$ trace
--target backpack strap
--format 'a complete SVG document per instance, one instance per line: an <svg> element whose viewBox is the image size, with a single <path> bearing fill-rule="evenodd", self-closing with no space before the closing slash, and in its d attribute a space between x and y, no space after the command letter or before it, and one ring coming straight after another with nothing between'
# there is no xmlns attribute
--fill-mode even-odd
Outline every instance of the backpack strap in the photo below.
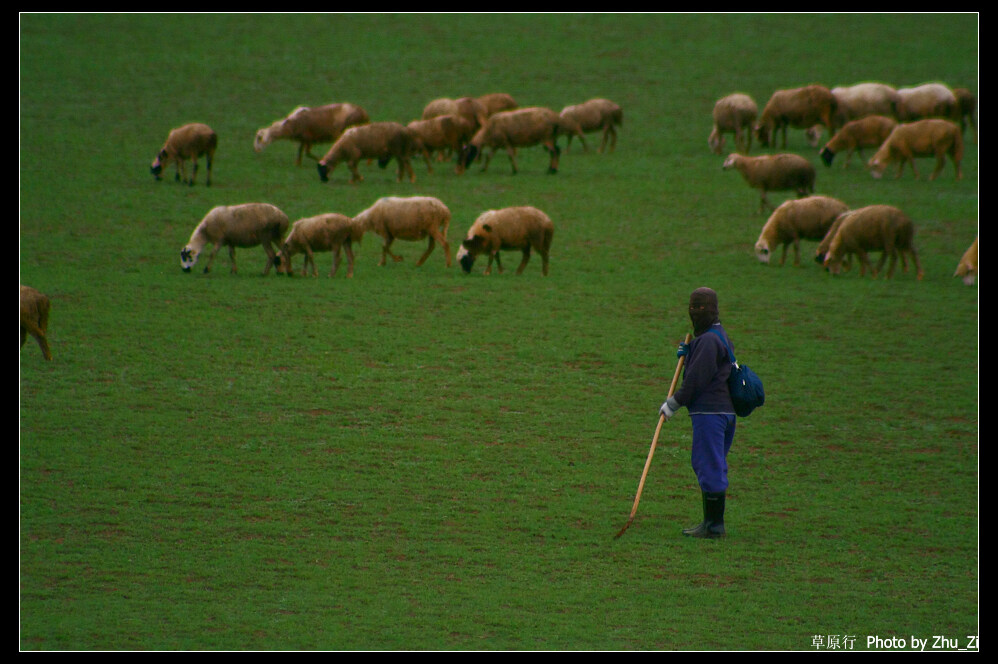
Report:
<svg viewBox="0 0 998 664"><path fill-rule="evenodd" d="M738 367L738 365L731 347L728 341L722 333L714 328L711 328L707 331L714 333L721 339L723 344L724 344L728 354L728 356L732 364Z"/></svg>

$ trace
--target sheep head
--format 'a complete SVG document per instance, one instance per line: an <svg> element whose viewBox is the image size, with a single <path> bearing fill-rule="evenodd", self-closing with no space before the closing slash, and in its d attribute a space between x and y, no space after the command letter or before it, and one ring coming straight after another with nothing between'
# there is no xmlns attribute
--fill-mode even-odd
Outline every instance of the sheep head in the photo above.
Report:
<svg viewBox="0 0 998 664"><path fill-rule="evenodd" d="M270 129L268 128L263 128L258 131L254 139L254 149L256 152L260 152L271 142Z"/></svg>
<svg viewBox="0 0 998 664"><path fill-rule="evenodd" d="M161 180L161 175L163 167L166 161L167 153L165 149L161 149L152 163L150 170L156 180Z"/></svg>
<svg viewBox="0 0 998 664"><path fill-rule="evenodd" d="M197 261L200 253L189 245L183 248L180 253L181 255L181 264L184 272L190 272L192 268Z"/></svg>
<svg viewBox="0 0 998 664"><path fill-rule="evenodd" d="M759 261L768 264L770 260L771 251L768 242L764 239L759 239L755 245L754 250Z"/></svg>
<svg viewBox="0 0 998 664"><path fill-rule="evenodd" d="M880 179L883 175L885 170L886 170L887 164L879 159L877 156L872 157L867 164L872 176L876 179Z"/></svg>
<svg viewBox="0 0 998 664"><path fill-rule="evenodd" d="M831 166L835 153L829 149L827 145L819 152L821 158L823 162L826 166Z"/></svg>
<svg viewBox="0 0 998 664"><path fill-rule="evenodd" d="M472 234L462 242L460 249L457 253L456 258L465 274L470 272L477 255L483 251L486 243L485 238L477 234ZM487 223L481 227L487 232L491 232L491 228Z"/></svg>

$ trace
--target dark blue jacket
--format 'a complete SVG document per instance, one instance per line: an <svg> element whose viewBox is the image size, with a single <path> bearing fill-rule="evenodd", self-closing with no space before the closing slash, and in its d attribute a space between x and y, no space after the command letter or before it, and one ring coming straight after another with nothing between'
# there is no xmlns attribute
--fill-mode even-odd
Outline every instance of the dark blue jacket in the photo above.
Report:
<svg viewBox="0 0 998 664"><path fill-rule="evenodd" d="M686 357L682 383L673 396L679 406L686 407L690 414L735 414L727 382L731 369L731 365L726 348L722 340L713 332L705 331L691 341ZM714 323L713 329L718 330L727 340L727 335L720 323Z"/></svg>

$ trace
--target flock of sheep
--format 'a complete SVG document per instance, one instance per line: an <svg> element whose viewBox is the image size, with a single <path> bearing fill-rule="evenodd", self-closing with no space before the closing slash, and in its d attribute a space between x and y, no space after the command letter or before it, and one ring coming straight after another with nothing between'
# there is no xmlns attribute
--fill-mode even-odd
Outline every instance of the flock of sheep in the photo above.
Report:
<svg viewBox="0 0 998 664"><path fill-rule="evenodd" d="M934 157L937 161L929 179L934 180L944 168L947 156L953 163L957 180L962 179L963 136L969 125L976 141L976 99L968 90L935 83L900 89L881 83L861 83L853 86L830 88L814 85L774 91L761 113L751 96L738 92L719 99L713 108L713 128L707 143L714 154L723 154L726 133L733 135L737 152L731 153L723 162L723 169L737 169L749 186L760 191L760 210L773 209L766 192L794 190L798 197L775 208L764 226L754 248L759 259L768 263L775 248L783 246L782 265L789 245L794 244L795 265L799 265L800 239L820 240L815 259L835 274L857 257L863 274L869 269L874 277L890 258L887 278L892 276L899 256L905 270L910 256L920 280L923 274L914 244L915 229L911 219L895 206L873 205L853 210L834 198L814 195L816 172L809 159L790 153L749 156L754 136L764 148L775 144L779 136L785 150L787 129L804 129L810 146L817 147L826 128L830 137L820 151L821 161L830 167L837 153L846 153L842 168L847 168L853 153L869 149L876 150L866 165L873 177L880 178L889 167L896 164L898 179L908 163L916 178L920 177L914 161L918 157ZM979 237L975 239L959 261L955 274L971 285L977 276ZM871 267L867 252L882 252L876 268Z"/></svg>

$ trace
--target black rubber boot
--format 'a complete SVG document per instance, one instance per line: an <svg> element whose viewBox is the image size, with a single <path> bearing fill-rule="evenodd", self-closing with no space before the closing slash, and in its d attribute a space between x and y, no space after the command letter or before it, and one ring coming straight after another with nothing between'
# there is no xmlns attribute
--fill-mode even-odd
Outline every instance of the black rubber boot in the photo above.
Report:
<svg viewBox="0 0 998 664"><path fill-rule="evenodd" d="M723 515L724 516L726 492L702 492L704 519L699 525L683 530L683 535L700 538L719 538L725 535Z"/></svg>

